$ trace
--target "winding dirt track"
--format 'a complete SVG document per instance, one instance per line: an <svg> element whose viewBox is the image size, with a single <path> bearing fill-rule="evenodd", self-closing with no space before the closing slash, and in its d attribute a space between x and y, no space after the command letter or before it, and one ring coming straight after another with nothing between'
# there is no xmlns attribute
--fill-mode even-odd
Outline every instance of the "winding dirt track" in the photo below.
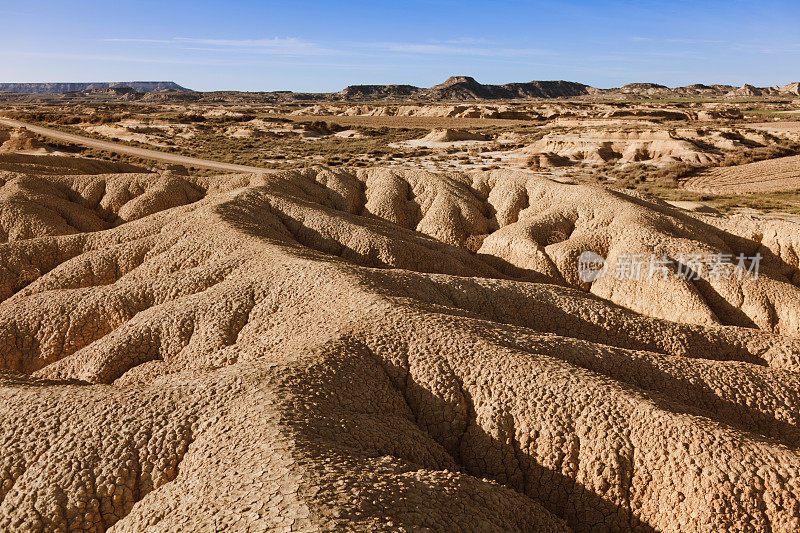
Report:
<svg viewBox="0 0 800 533"><path fill-rule="evenodd" d="M266 172L265 168L227 163L184 156L147 149L134 147L63 132L55 129L43 127L12 119L0 118L0 124L12 127L23 127L34 133L57 140L112 152L173 164L177 164L189 167L202 168L227 172Z"/></svg>

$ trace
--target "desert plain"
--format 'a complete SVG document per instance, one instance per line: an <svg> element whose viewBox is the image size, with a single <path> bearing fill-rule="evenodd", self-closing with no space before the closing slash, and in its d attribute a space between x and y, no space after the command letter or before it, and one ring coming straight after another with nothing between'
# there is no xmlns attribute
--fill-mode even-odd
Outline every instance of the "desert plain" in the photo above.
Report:
<svg viewBox="0 0 800 533"><path fill-rule="evenodd" d="M335 94L199 92L175 86L75 87L0 93L0 531L796 531L800 529L800 99L798 83L775 87L636 84L606 91L568 82L486 85L461 75L434 87L354 86ZM586 253L601 261L587 272Z"/></svg>

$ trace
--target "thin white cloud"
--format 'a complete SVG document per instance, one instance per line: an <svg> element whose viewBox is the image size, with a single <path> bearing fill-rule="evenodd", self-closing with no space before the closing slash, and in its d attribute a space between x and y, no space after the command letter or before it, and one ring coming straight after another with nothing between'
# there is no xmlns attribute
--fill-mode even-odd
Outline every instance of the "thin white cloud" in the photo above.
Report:
<svg viewBox="0 0 800 533"><path fill-rule="evenodd" d="M36 52L0 50L0 56L11 57L29 57L51 59L59 59L81 61L100 61L157 64L205 65L230 65L228 61L222 60L170 58L160 57L137 57L113 55L91 54L62 53L54 52Z"/></svg>
<svg viewBox="0 0 800 533"><path fill-rule="evenodd" d="M168 44L172 42L171 40L161 39L155 39L133 38L106 38L101 41L108 42L131 43L140 43L163 44Z"/></svg>
<svg viewBox="0 0 800 533"><path fill-rule="evenodd" d="M703 39L689 38L674 38L670 39L665 39L665 42L671 43L692 44L724 44L728 42L728 41L723 40Z"/></svg>
<svg viewBox="0 0 800 533"><path fill-rule="evenodd" d="M343 54L344 52L325 47L317 43L296 38L283 38L279 37L259 39L215 39L207 38L175 37L170 39L132 38L110 38L102 39L102 42L151 44L171 46L177 49L267 54L278 56L319 56Z"/></svg>
<svg viewBox="0 0 800 533"><path fill-rule="evenodd" d="M663 39L639 36L633 36L628 38L629 41L638 42L666 43L679 44L724 44L729 42L727 41L723 40L688 38L663 38Z"/></svg>
<svg viewBox="0 0 800 533"><path fill-rule="evenodd" d="M463 37L461 38L439 41L446 44L465 45L463 44L480 45L493 45L498 43L482 38ZM438 41L431 41L434 42L440 42Z"/></svg>
<svg viewBox="0 0 800 533"><path fill-rule="evenodd" d="M501 45L477 38L464 38L445 41L417 42L345 42L330 46L297 38L229 39L196 38L191 37L177 37L170 39L118 38L102 39L106 42L154 44L166 45L185 50L212 52L222 52L260 54L279 56L343 56L383 54L438 56L494 57L501 58L515 58L554 55L553 51L534 48L518 48Z"/></svg>
<svg viewBox="0 0 800 533"><path fill-rule="evenodd" d="M230 58L208 58L154 57L140 57L116 55L67 53L49 52L33 52L0 50L0 57L22 57L76 61L127 63L180 65L232 67L285 66L296 66L298 63L290 58L267 58L231 60ZM374 70L375 66L325 61L304 61L303 65L307 67L330 67L356 69L369 69Z"/></svg>
<svg viewBox="0 0 800 533"><path fill-rule="evenodd" d="M553 55L553 51L530 48L519 48L484 46L460 46L441 44L419 43L380 42L374 43L359 43L358 46L368 50L393 53L417 55L448 56L494 57L523 57Z"/></svg>
<svg viewBox="0 0 800 533"><path fill-rule="evenodd" d="M276 38L238 40L232 39L182 38L175 38L173 42L187 44L204 45L212 49L235 51L250 51L280 55L330 55L340 53L340 51L325 47L317 43L296 38Z"/></svg>
<svg viewBox="0 0 800 533"><path fill-rule="evenodd" d="M771 43L748 43L741 42L733 44L732 49L749 53L772 54L792 54L800 52L800 42L792 43L793 42Z"/></svg>
<svg viewBox="0 0 800 533"><path fill-rule="evenodd" d="M800 53L800 46L792 48L767 48L760 50L760 53L765 54L791 54Z"/></svg>

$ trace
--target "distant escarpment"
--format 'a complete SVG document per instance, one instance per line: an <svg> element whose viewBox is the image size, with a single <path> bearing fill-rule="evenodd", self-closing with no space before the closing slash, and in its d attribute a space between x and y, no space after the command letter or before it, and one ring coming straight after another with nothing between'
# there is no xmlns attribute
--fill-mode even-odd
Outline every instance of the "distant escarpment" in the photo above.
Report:
<svg viewBox="0 0 800 533"><path fill-rule="evenodd" d="M0 96L0 100L35 102L41 101L86 99L96 101L138 100L157 102L180 102L258 104L285 104L315 102L460 102L493 100L512 101L560 98L609 99L633 100L638 99L701 98L735 99L746 98L794 98L800 95L800 82L764 87L758 87L745 83L741 87L717 84L709 85L699 83L678 87L670 87L656 83L631 83L615 88L602 89L581 83L564 80L517 82L498 85L481 83L469 76L452 76L442 83L427 88L406 84L375 84L351 85L338 92L248 91L216 91L204 92L188 90L172 82L65 83L0 83L0 92L13 93Z"/></svg>
<svg viewBox="0 0 800 533"><path fill-rule="evenodd" d="M82 91L89 91L101 89L122 88L128 88L138 92L149 92L167 90L171 90L188 91L189 90L171 81L134 81L130 82L94 82L80 83L66 82L44 83L0 83L0 92L11 92L36 94L59 93Z"/></svg>

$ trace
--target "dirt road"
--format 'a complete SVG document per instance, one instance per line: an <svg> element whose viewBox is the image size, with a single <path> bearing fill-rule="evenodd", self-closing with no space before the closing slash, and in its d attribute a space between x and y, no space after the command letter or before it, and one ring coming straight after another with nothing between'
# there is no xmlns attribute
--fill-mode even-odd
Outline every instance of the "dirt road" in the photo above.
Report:
<svg viewBox="0 0 800 533"><path fill-rule="evenodd" d="M34 133L60 141L116 153L124 154L146 159L191 167L218 170L224 172L265 172L269 169L221 162L184 156L153 150L129 146L108 141L104 141L78 135L63 132L53 129L35 125L12 119L0 118L0 124L12 127L23 127Z"/></svg>

